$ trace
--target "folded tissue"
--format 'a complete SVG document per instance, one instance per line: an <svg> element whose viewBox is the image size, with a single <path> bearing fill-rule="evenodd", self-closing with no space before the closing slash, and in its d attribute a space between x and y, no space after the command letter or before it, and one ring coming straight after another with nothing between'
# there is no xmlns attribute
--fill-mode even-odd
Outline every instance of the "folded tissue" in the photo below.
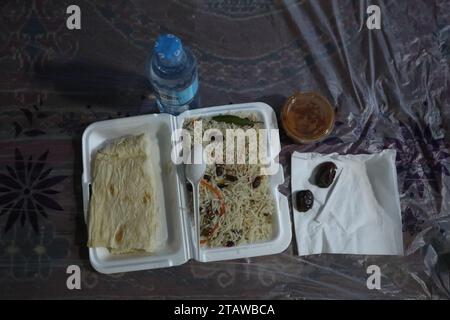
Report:
<svg viewBox="0 0 450 320"><path fill-rule="evenodd" d="M295 152L292 156L292 184L293 200L297 191L310 190L314 196L314 205L308 212L299 212L293 205L295 232L299 256L324 253L345 254L390 255L403 255L402 223L395 163L396 150L386 150L375 154L347 155L332 154L324 155L317 153L301 153ZM337 168L333 183L327 188L321 188L315 185L314 177L315 169L320 163L332 161Z"/></svg>

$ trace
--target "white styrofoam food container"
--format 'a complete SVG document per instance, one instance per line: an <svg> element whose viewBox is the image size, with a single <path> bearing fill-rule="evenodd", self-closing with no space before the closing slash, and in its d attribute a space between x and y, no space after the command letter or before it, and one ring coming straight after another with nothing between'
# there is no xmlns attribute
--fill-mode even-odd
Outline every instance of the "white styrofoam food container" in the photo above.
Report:
<svg viewBox="0 0 450 320"><path fill-rule="evenodd" d="M194 244L193 239L194 229L193 218L188 209L188 201L183 166L174 164L171 159L171 154L173 143L172 133L176 129L181 127L186 119L202 116L207 117L222 114L227 114L241 112L256 114L264 123L265 129L278 129L276 116L272 108L262 102L220 106L186 111L178 116L174 116L167 114L154 114L96 122L92 124L84 131L82 139L82 148L83 166L82 185L85 220L87 223L90 194L91 174L91 162L97 150L110 141L128 135L135 135L145 132L153 142L154 154L156 158L155 168L159 168L156 173L156 182L161 184L161 208L163 208L164 224L167 231L167 240L165 245L158 253L137 253L117 255L110 254L106 248L89 248L89 254L91 265L98 271L102 273L114 273L168 267L183 264L194 257ZM254 243L227 248L201 248L198 260L202 262L225 260L281 253L289 246L291 239L291 225L287 198L278 191L278 187L284 180L283 169L279 166L277 173L269 177L271 191L276 203L276 212L273 216L273 236L267 241ZM273 147L269 145L269 154L274 154Z"/></svg>

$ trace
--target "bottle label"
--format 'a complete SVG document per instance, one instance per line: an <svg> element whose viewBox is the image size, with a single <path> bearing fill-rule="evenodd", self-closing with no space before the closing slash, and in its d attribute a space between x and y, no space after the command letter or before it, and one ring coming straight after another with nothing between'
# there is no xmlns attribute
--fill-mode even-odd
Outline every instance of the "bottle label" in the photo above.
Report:
<svg viewBox="0 0 450 320"><path fill-rule="evenodd" d="M195 96L197 92L198 88L198 78L197 75L191 85L184 89L180 91L170 90L166 90L162 89L158 90L159 99L162 104L168 106L181 106L185 105L191 101Z"/></svg>

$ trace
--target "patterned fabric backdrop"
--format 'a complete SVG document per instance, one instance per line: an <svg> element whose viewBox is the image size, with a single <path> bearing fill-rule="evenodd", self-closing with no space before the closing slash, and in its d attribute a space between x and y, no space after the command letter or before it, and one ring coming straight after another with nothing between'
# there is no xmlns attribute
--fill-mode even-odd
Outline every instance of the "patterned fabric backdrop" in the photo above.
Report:
<svg viewBox="0 0 450 320"><path fill-rule="evenodd" d="M263 0L131 1L3 0L0 4L0 218L0 298L325 298L363 298L378 299L401 298L437 299L450 297L450 139L450 0L370 1L382 8L382 30L370 31L365 26L369 1L336 0ZM167 31L177 34L194 52L199 61L201 98L204 106L255 101L267 102L278 112L285 99L295 91L318 90L336 106L337 122L332 136L320 144L296 145L282 133L283 146L280 159L284 166L286 179L280 190L287 195L290 191L290 156L294 150L305 151L352 153L373 152L389 147L398 150L397 165L402 210L405 257L326 255L297 258L294 242L283 254L213 263L188 262L180 267L107 276L95 272L89 264L81 196L81 134L88 124L100 120L154 112L155 104L146 76L145 68L156 35ZM72 264L80 265L82 272L82 290L68 290L66 286L66 267ZM378 264L383 273L381 290L368 290L366 286L366 266ZM66 9L72 3L81 7L81 30L67 30Z"/></svg>

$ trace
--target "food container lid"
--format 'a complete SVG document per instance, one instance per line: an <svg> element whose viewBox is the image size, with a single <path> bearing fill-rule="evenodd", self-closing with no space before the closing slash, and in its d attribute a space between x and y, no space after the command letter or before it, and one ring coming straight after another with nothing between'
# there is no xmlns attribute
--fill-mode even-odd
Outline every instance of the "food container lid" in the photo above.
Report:
<svg viewBox="0 0 450 320"><path fill-rule="evenodd" d="M171 159L172 146L175 142L171 134L177 129L182 127L183 121L190 118L205 117L228 113L249 112L257 113L264 121L267 129L277 129L277 120L273 109L264 103L255 102L251 103L213 107L187 111L176 117L168 114L155 114L109 120L93 123L84 132L82 141L83 155L83 170L82 181L84 209L86 221L89 221L88 212L91 177L91 163L94 153L106 142L127 135L135 135L146 131L156 143L155 149L159 154L160 175L163 181L162 191L164 195L165 205L165 213L168 236L168 243L162 251L155 254L140 253L123 255L111 255L106 248L89 248L89 254L91 265L98 271L102 273L115 273L168 267L182 264L193 258L193 225L190 212L187 208L187 192L185 186L184 173L180 165L175 165ZM287 198L278 191L278 187L284 180L283 170L278 169L275 175L270 176L271 191L276 203L276 211L274 217L274 233L272 238L267 241L242 245L230 248L212 248L202 249L197 260L204 262L243 258L280 253L288 247L292 239L290 213ZM268 149L272 150L273 146Z"/></svg>

